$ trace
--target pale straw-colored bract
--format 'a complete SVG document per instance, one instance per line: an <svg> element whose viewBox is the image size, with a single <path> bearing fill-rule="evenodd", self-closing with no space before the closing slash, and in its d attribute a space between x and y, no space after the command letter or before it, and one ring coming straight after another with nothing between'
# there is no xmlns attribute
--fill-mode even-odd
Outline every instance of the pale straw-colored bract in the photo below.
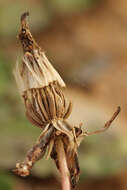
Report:
<svg viewBox="0 0 127 190"><path fill-rule="evenodd" d="M38 53L38 50L33 50L34 56L30 53L29 52L25 53L25 54L22 61L22 65L17 61L15 70L14 71L14 75L19 89L21 96L26 90L30 89L37 88L42 88L49 85L51 83L57 81L58 83L61 87L65 87L66 86L63 80L58 73L51 64L47 58L44 52L41 52L41 54Z"/></svg>

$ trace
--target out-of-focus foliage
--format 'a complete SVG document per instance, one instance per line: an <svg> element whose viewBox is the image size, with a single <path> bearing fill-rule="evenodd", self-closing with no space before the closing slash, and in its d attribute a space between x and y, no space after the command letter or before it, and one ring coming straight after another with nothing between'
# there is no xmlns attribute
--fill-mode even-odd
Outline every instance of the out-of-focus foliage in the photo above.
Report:
<svg viewBox="0 0 127 190"><path fill-rule="evenodd" d="M10 73L11 69L11 65L8 59L4 57L1 55L0 58L0 94L1 96L4 95L8 90L9 81L11 86L11 81L12 77L11 76L11 71Z"/></svg>
<svg viewBox="0 0 127 190"><path fill-rule="evenodd" d="M67 14L67 12L71 13L72 12L76 12L83 11L85 9L91 8L99 2L99 0L77 0L79 1L75 0L60 0L62 1L56 0L53 0L49 1L49 3L52 8L53 9L57 12L60 12L61 11L65 13L66 12Z"/></svg>
<svg viewBox="0 0 127 190"><path fill-rule="evenodd" d="M13 186L13 180L11 176L6 174L7 173L4 173L0 172L0 190L12 190Z"/></svg>
<svg viewBox="0 0 127 190"><path fill-rule="evenodd" d="M99 3L99 0L61 0L63 1L55 0L45 0L41 1L37 0L36 2L34 1L16 1L18 0L11 1L7 0L4 2L0 1L0 35L1 35L5 37L5 39L11 37L15 38L16 35L18 30L19 22L19 18L21 14L25 11L29 11L31 13L30 20L31 28L35 31L46 26L52 19L55 13L65 13L70 12L82 11L88 8L91 8Z"/></svg>

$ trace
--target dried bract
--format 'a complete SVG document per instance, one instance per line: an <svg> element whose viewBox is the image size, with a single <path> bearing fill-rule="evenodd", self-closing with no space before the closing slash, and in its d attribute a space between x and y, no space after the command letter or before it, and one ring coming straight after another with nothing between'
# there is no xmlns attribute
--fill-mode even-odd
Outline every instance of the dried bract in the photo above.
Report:
<svg viewBox="0 0 127 190"><path fill-rule="evenodd" d="M19 38L21 42L23 49L24 55L20 64L17 61L16 67L14 71L15 78L21 95L24 101L26 109L26 115L29 121L34 125L42 129L42 132L36 143L33 147L28 153L24 162L16 164L16 169L14 170L18 175L25 176L29 175L31 169L35 162L44 156L46 149L48 149L48 153L47 157L51 156L54 160L58 169L60 170L59 150L61 150L63 145L65 154L69 176L70 181L73 188L76 186L79 176L80 171L78 161L77 153L77 149L81 142L84 137L93 134L102 132L108 128L112 122L116 117L120 111L120 106L116 111L113 116L106 124L103 129L90 133L82 131L81 127L74 127L69 124L66 120L69 116L71 112L72 108L72 104L68 102L62 90L66 86L64 82L58 73L53 67L47 58L45 54L37 44L33 38L30 32L28 24L26 20L28 13L24 13L21 17L21 26L19 34Z"/></svg>

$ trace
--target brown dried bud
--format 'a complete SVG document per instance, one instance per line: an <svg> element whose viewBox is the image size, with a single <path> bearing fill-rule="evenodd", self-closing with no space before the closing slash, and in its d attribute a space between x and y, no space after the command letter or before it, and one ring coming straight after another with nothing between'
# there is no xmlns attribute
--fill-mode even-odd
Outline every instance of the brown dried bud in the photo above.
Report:
<svg viewBox="0 0 127 190"><path fill-rule="evenodd" d="M19 37L21 41L23 47L24 53L24 55L21 66L17 62L16 68L14 72L15 78L17 82L19 89L20 93L22 96L24 100L26 108L26 114L28 118L33 124L43 128L45 127L47 123L51 122L52 120L63 119L67 118L69 116L71 109L71 102L68 107L66 102L65 97L61 89L63 87L65 87L65 83L57 72L50 63L46 57L44 52L42 52L41 48L37 45L31 34L29 30L28 24L26 23L26 19L27 13L26 13L22 15L21 20L21 27ZM30 41L32 41L34 46L30 46ZM25 29L25 33L24 35L24 31Z"/></svg>

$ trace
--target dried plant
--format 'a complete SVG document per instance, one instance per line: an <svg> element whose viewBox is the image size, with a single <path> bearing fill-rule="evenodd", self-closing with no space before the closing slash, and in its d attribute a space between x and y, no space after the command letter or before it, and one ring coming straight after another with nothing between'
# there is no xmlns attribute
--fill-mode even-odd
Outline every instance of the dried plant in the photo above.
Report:
<svg viewBox="0 0 127 190"><path fill-rule="evenodd" d="M58 73L53 67L45 55L45 54L37 44L33 38L30 32L28 24L25 18L30 14L24 13L21 17L21 26L19 34L19 38L21 42L24 53L21 65L17 64L14 73L17 84L19 88L20 93L24 101L26 109L26 115L28 119L33 125L37 126L42 129L42 132L38 139L36 143L28 153L23 163L17 163L14 172L21 176L28 176L33 165L37 161L43 157L48 148L48 153L47 157L51 157L55 162L57 167L61 174L62 189L67 190L71 188L75 188L79 178L80 169L79 168L77 153L77 149L84 137L90 135L103 132L109 128L112 122L120 112L120 107L118 107L116 111L113 115L111 119L107 122L101 130L95 131L90 133L82 130L81 126L77 127L71 126L66 120L69 116L71 112L72 108L72 104L67 102L62 90L66 85Z"/></svg>

